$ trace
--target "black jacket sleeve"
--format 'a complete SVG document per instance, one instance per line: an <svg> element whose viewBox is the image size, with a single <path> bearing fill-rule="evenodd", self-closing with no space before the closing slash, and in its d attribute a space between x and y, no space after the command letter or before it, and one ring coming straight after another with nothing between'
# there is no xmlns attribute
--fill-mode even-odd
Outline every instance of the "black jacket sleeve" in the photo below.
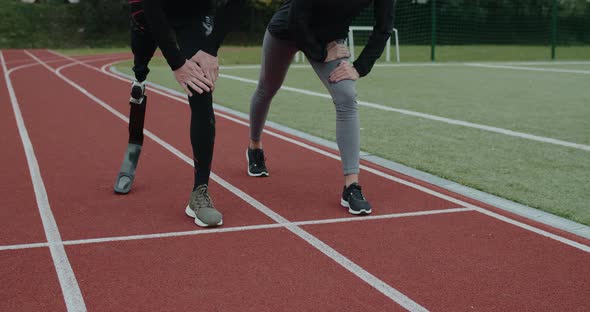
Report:
<svg viewBox="0 0 590 312"><path fill-rule="evenodd" d="M292 0L288 18L289 24L289 31L293 34L297 48L304 52L306 56L315 61L320 62L324 62L327 56L326 45L319 42L311 28L311 21L310 23L313 2L318 0Z"/></svg>
<svg viewBox="0 0 590 312"><path fill-rule="evenodd" d="M202 50L213 56L217 56L217 52L226 36L235 26L239 24L242 13L245 8L245 0L228 0L224 6L216 8L214 26L212 34L208 38L204 48Z"/></svg>
<svg viewBox="0 0 590 312"><path fill-rule="evenodd" d="M366 76L371 70L375 62L382 54L388 39L390 38L393 28L395 0L374 0L374 6L375 24L373 28L373 31L365 47L357 60L354 61L354 66L361 77Z"/></svg>
<svg viewBox="0 0 590 312"><path fill-rule="evenodd" d="M158 45L162 52L167 62L173 71L183 66L186 60L181 53L178 47L170 25L163 9L163 0L144 0L143 3L145 16L154 40Z"/></svg>

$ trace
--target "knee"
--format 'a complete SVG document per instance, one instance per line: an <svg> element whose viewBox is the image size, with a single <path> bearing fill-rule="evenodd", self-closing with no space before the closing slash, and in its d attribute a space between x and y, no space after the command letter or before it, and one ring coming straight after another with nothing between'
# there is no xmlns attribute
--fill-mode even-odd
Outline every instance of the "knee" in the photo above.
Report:
<svg viewBox="0 0 590 312"><path fill-rule="evenodd" d="M356 92L354 88L344 88L340 89L333 93L333 99L336 109L337 114L339 117L343 117L351 115L356 115L358 103L357 102Z"/></svg>
<svg viewBox="0 0 590 312"><path fill-rule="evenodd" d="M269 84L261 82L260 82L257 87L255 94L255 97L260 100L267 101L272 99L276 94L277 93L280 86L274 86L273 84Z"/></svg>

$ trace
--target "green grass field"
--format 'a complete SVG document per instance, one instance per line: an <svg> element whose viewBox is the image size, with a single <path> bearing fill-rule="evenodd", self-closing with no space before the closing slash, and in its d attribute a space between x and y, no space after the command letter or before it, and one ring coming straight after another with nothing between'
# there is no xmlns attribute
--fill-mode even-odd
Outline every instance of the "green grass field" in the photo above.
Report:
<svg viewBox="0 0 590 312"><path fill-rule="evenodd" d="M463 46L437 46L436 50L437 54L436 60L440 62L504 61L546 61L550 60L550 48L547 46L518 46L508 45L504 46L486 45L465 45ZM222 47L220 51L220 64L228 65L245 64L260 64L260 47L253 47L231 46L229 47ZM401 45L400 50L401 62L430 62L430 46ZM557 48L557 60L590 60L590 46L561 46ZM114 52L129 52L129 48L125 47L118 48L78 49L68 49L60 50L60 52L71 55L90 54ZM355 51L358 56L362 49L361 47L356 47ZM395 52L392 46L392 59L395 59ZM380 61L385 61L383 56Z"/></svg>
<svg viewBox="0 0 590 312"><path fill-rule="evenodd" d="M578 149L540 142L393 112L360 106L362 149L378 156L505 198L586 224L590 224L590 152ZM430 66L426 63L400 67L376 67L370 75L360 80L357 89L359 100L391 107L587 145L590 141L590 94L587 74L563 73L494 68L471 67L456 63L443 63L438 66ZM333 105L329 99L281 90L272 104L269 120L330 140L335 140L335 114ZM243 112L248 111L250 97L256 85L221 77L217 84L215 103ZM285 85L296 88L323 93L327 93L311 69L295 67L290 70ZM229 47L219 53L222 65L259 63L259 48ZM179 90L165 62L157 57L151 64L151 81ZM519 67L585 70L590 70L590 64L544 63L514 65ZM257 80L258 69L223 68L222 74ZM117 67L120 71L130 73L130 62L122 62ZM518 57L511 58L506 55L504 61L521 61ZM78 54L82 51L68 51L72 54Z"/></svg>

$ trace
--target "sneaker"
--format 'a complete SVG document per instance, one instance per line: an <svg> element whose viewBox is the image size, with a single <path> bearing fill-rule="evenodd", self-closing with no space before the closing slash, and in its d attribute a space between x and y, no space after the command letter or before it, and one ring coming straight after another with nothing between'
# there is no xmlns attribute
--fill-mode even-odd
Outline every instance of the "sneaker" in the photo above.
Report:
<svg viewBox="0 0 590 312"><path fill-rule="evenodd" d="M131 93L130 103L136 104L140 104L143 102L145 91L145 82L140 82L136 80L134 80L132 84Z"/></svg>
<svg viewBox="0 0 590 312"><path fill-rule="evenodd" d="M265 165L265 158L264 153L262 149L254 149L248 148L246 155L248 163L248 175L255 177L268 177L269 173Z"/></svg>
<svg viewBox="0 0 590 312"><path fill-rule="evenodd" d="M222 214L214 208L212 200L209 195L207 185L200 185L191 193L189 203L185 210L185 212L189 217L194 218L195 222L198 226L204 227L221 226L223 223L222 218Z"/></svg>
<svg viewBox="0 0 590 312"><path fill-rule="evenodd" d="M141 152L142 146L137 144L129 143L126 151L124 157L120 170L119 175L118 173L114 187L115 193L120 194L126 194L130 192L135 175L136 170Z"/></svg>
<svg viewBox="0 0 590 312"><path fill-rule="evenodd" d="M341 205L344 207L349 208L349 213L356 215L367 214L371 214L371 206L369 202L365 198L362 193L362 187L357 183L352 183L352 184L344 188L341 200Z"/></svg>

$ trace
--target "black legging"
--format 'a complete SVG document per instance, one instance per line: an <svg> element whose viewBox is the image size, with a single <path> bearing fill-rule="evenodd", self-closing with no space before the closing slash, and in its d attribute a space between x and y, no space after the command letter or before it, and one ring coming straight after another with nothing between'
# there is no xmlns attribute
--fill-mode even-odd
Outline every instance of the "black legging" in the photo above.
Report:
<svg viewBox="0 0 590 312"><path fill-rule="evenodd" d="M203 184L208 184L211 168L215 137L215 118L212 103L212 92L206 92L199 94L195 91L191 89L193 96L189 97L189 102L191 110L191 116L190 135L194 158L195 172L195 177L194 188ZM177 42L181 52L186 59L189 59L199 51L207 38L205 33L207 29L203 27L203 17L196 18L194 17L175 21L173 25L176 35Z"/></svg>

